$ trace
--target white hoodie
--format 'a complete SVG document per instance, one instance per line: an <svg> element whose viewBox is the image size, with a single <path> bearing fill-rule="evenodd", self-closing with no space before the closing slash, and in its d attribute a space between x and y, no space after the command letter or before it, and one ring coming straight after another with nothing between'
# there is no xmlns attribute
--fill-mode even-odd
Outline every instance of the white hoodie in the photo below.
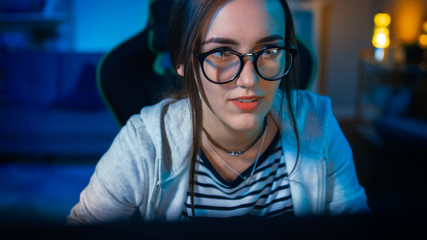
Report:
<svg viewBox="0 0 427 240"><path fill-rule="evenodd" d="M148 222L159 221L179 221L187 195L192 139L191 111L188 99L177 100L166 99L155 105L143 108L140 114L132 116L117 136L109 149L99 161L88 185L80 195L80 202L72 209L68 219L68 224L78 224L126 221L137 219ZM365 192L358 182L354 166L351 149L332 112L329 98L306 91L300 90L293 96L298 98L295 105L301 148L298 162L294 172L289 175L290 187L295 216L311 216L367 213L370 211L367 205ZM273 105L271 112L276 121L281 121L280 126L283 153L288 169L293 169L296 161L296 140L286 108L286 102L284 102L281 117L278 116L282 97L280 91Z"/></svg>

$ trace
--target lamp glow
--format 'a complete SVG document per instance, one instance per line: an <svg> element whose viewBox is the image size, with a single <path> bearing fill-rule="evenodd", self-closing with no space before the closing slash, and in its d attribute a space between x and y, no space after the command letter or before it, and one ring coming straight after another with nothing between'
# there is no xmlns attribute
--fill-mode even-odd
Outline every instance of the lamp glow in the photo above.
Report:
<svg viewBox="0 0 427 240"><path fill-rule="evenodd" d="M388 36L384 33L379 33L374 35L372 43L374 47L379 48L385 48L389 47L390 43L390 40Z"/></svg>
<svg viewBox="0 0 427 240"><path fill-rule="evenodd" d="M418 43L421 48L427 48L427 34L425 33L426 34L422 34L419 36Z"/></svg>
<svg viewBox="0 0 427 240"><path fill-rule="evenodd" d="M379 27L375 29L372 41L373 46L376 48L385 48L389 47L390 44L389 31L387 28L383 27Z"/></svg>
<svg viewBox="0 0 427 240"><path fill-rule="evenodd" d="M390 24L391 20L391 18L389 14L385 13L377 13L374 18L374 22L377 27L386 27Z"/></svg>
<svg viewBox="0 0 427 240"><path fill-rule="evenodd" d="M391 18L389 14L385 13L379 13L375 15L374 20L375 25L374 28L374 33L372 39L372 44L375 48L374 58L378 61L383 61L385 57L385 49L389 47L390 45L390 41L389 30L388 28L391 22Z"/></svg>
<svg viewBox="0 0 427 240"><path fill-rule="evenodd" d="M400 43L405 44L411 44L417 41L423 26L422 25L424 20L426 0L396 0L398 1L393 1L394 9L397 9L394 13L393 22L394 22L393 33L395 37Z"/></svg>
<svg viewBox="0 0 427 240"><path fill-rule="evenodd" d="M380 28L376 28L374 32L374 34L384 35L385 36L389 36L389 29L384 27L378 27Z"/></svg>

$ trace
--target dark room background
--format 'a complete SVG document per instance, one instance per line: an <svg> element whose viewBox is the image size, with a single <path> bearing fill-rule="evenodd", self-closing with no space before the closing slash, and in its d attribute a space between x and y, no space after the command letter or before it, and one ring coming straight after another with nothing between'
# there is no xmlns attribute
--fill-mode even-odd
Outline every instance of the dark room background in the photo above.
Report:
<svg viewBox="0 0 427 240"><path fill-rule="evenodd" d="M98 160L107 149L120 129L119 124L104 102L96 81L98 66L107 53L145 28L149 21L149 0L1 0L0 5L0 223L21 222L63 223L72 206L78 202L79 194L87 184ZM425 208L427 186L425 149L427 145L427 40L422 41L423 37L427 38L427 4L425 0L289 0L299 37L309 49L314 60L313 82L308 89L332 98L332 107L353 149L354 159L360 182L365 188L373 211L378 213L415 212ZM375 49L372 43L375 27L374 18L377 13L388 13L392 20L388 28L391 44L384 49ZM378 51L385 51L385 57L379 60L374 57Z"/></svg>

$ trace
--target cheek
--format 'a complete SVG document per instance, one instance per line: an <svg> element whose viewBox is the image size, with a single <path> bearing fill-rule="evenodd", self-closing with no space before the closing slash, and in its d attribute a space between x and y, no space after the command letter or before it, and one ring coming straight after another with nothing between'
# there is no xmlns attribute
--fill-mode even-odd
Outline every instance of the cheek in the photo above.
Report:
<svg viewBox="0 0 427 240"><path fill-rule="evenodd" d="M277 92L279 89L279 87L281 80L280 81L270 82L265 81L265 84L263 88L266 95L267 97L268 95L272 102L273 99L274 100L275 97Z"/></svg>
<svg viewBox="0 0 427 240"><path fill-rule="evenodd" d="M221 88L221 85L217 85L210 82L205 78L203 74L201 74L201 81L203 90L205 94L206 100L207 100L209 105L213 107L216 105L220 105L221 103L221 99L223 99L224 93Z"/></svg>
<svg viewBox="0 0 427 240"><path fill-rule="evenodd" d="M203 90L205 94L206 100L208 101L210 105L215 104L215 101L212 100L214 100L213 97L215 94L213 89L209 86L207 85L209 84L204 81L203 80L202 88L203 86Z"/></svg>

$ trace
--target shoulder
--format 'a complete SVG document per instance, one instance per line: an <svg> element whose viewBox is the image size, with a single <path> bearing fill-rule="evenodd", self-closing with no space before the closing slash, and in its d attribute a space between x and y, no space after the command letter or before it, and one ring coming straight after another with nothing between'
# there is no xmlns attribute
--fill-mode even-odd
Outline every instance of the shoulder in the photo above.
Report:
<svg viewBox="0 0 427 240"><path fill-rule="evenodd" d="M297 125L301 132L304 132L305 136L309 132L315 131L318 133L319 130L323 130L331 119L334 119L334 116L332 112L331 101L329 97L317 94L310 91L304 90L296 90L292 92L294 115L297 122ZM286 114L288 116L283 116L283 119L289 119L289 113L286 109L282 109L282 114ZM284 98L283 106L287 104L287 100ZM286 108L286 106L281 107Z"/></svg>
<svg viewBox="0 0 427 240"><path fill-rule="evenodd" d="M188 153L191 152L192 136L192 131L191 108L188 98L180 99L174 99L168 98L154 105L143 108L139 114L132 116L122 130L135 140L127 143L134 145L132 149L138 153L146 153L146 159L144 161L152 164L159 159L162 163L173 167L167 170L172 172L179 171L181 165L188 157Z"/></svg>
<svg viewBox="0 0 427 240"><path fill-rule="evenodd" d="M316 112L318 117L325 116L325 114L328 114L331 110L331 99L327 96L320 95L307 90L299 90L294 94L298 95L296 97L297 101L295 102L297 111L306 114L309 112L314 111Z"/></svg>
<svg viewBox="0 0 427 240"><path fill-rule="evenodd" d="M292 102L295 119L299 137L300 145L305 152L309 152L321 154L330 134L329 131L331 128L336 128L337 122L332 112L331 104L331 100L329 97L320 95L306 90L296 90L292 92ZM281 106L276 103L281 102L281 95L277 95L280 99L276 100L275 110L280 112L280 114L276 116L281 116L281 129L284 139L296 146L297 142L294 130L292 126L291 115L288 108L288 103L285 97Z"/></svg>
<svg viewBox="0 0 427 240"><path fill-rule="evenodd" d="M168 98L154 105L142 108L139 114L134 114L120 130L118 134L115 138L110 148L105 155L110 158L123 163L125 158L119 156L127 156L133 163L140 162L141 158L146 158L145 163L150 162L155 158L159 151L162 143L162 136L164 136L165 127L165 123L164 119L172 112L176 112L183 108L185 100L177 100Z"/></svg>
<svg viewBox="0 0 427 240"><path fill-rule="evenodd" d="M174 118L181 115L187 115L191 111L188 99L179 99L167 98L153 105L147 106L141 109L140 113L132 115L126 124L123 128L125 128L137 134L140 133L146 133L147 129L151 134L157 134L157 131L161 131L161 124L165 124L165 123L165 119ZM166 124L171 124L169 121Z"/></svg>
<svg viewBox="0 0 427 240"><path fill-rule="evenodd" d="M331 98L306 91L301 91L299 95L297 106L298 115L297 119L301 138L306 143L308 143L323 154L327 161L337 161L339 162L351 158L351 148L345 136L342 131L337 119L333 113L331 105ZM312 149L313 153L317 151Z"/></svg>
<svg viewBox="0 0 427 240"><path fill-rule="evenodd" d="M188 123L191 115L188 102L185 98L180 100L168 98L156 104L142 108L139 114L134 114L121 129L119 133L116 137L111 148L117 151L121 151L132 152L136 154L146 153L148 155L154 155L158 154L165 140L165 136L172 138L179 138L176 133L178 131L183 128L182 125ZM153 159L153 157L146 156Z"/></svg>
<svg viewBox="0 0 427 240"><path fill-rule="evenodd" d="M135 124L142 124L143 122L148 123L151 121L155 121L164 116L168 114L177 114L181 112L190 110L189 100L186 98L182 99L166 98L156 104L149 106L143 107L139 114L132 115L129 121Z"/></svg>
<svg viewBox="0 0 427 240"><path fill-rule="evenodd" d="M166 127L164 119L172 112L179 112L179 109L183 109L185 105L185 100L166 99L156 104L143 108L140 113L131 116L127 122L121 129L108 150L99 161L97 167L97 176L105 182L109 182L112 178L112 174L116 179L119 175L121 179L117 179L111 183L113 185L122 182L126 182L136 190L141 182L150 183L155 180L155 171L156 161L163 158L162 154L166 135L164 131L172 127Z"/></svg>

